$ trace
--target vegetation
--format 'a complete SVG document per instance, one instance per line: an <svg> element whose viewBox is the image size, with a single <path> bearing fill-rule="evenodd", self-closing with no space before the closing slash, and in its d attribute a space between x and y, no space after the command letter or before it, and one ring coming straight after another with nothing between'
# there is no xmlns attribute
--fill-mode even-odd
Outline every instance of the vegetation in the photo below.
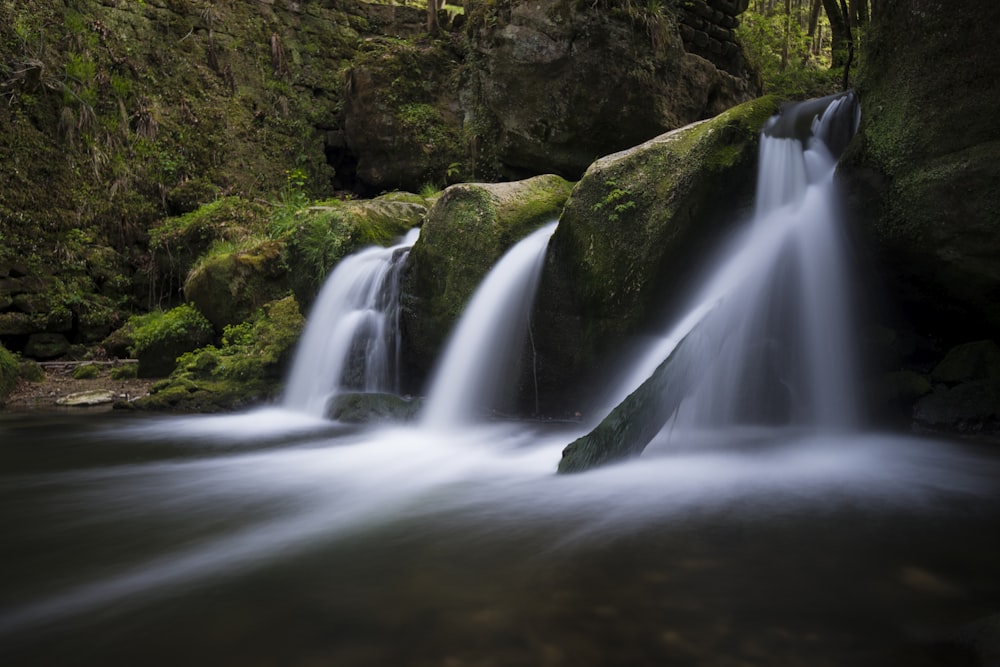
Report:
<svg viewBox="0 0 1000 667"><path fill-rule="evenodd" d="M2 405L6 398L15 387L18 379L19 373L18 365L16 357L0 344L0 405Z"/></svg>
<svg viewBox="0 0 1000 667"><path fill-rule="evenodd" d="M271 398L276 395L302 328L304 320L293 297L287 297L266 305L249 320L238 325L227 327L219 345L208 345L181 355L176 368L169 378L154 385L149 396L138 401L135 407L152 410L165 409L210 412L236 408Z"/></svg>
<svg viewBox="0 0 1000 667"><path fill-rule="evenodd" d="M869 14L868 0L754 0L743 15L737 33L749 63L761 75L765 92L796 99L822 96L847 87L852 70L857 64L852 55L857 43L867 27ZM844 8L849 21L844 22Z"/></svg>

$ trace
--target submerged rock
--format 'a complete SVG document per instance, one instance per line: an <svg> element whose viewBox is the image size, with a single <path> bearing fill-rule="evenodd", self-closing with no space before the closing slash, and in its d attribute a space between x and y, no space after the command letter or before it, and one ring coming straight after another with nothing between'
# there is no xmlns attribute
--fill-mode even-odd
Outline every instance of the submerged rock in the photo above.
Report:
<svg viewBox="0 0 1000 667"><path fill-rule="evenodd" d="M330 419L348 423L399 422L413 421L422 406L422 400L405 398L394 394L378 393L344 393L336 396L329 402L325 416Z"/></svg>
<svg viewBox="0 0 1000 667"><path fill-rule="evenodd" d="M448 335L476 288L498 259L512 246L544 223L556 219L569 195L572 184L558 176L547 175L510 183L482 184L461 184L449 187L431 209L418 239L411 252L403 275L402 324L407 350L403 357L410 359L418 378L425 377Z"/></svg>
<svg viewBox="0 0 1000 667"><path fill-rule="evenodd" d="M765 121L778 109L778 99L765 97L735 108L715 118L672 131L633 148L596 160L572 192L550 245L536 307L534 335L538 356L537 372L542 394L551 409L553 401L568 407L578 405L585 399L572 389L587 384L581 380L606 370L609 350L625 336L633 334L663 310L663 303L679 296L698 261L752 199L759 134Z"/></svg>

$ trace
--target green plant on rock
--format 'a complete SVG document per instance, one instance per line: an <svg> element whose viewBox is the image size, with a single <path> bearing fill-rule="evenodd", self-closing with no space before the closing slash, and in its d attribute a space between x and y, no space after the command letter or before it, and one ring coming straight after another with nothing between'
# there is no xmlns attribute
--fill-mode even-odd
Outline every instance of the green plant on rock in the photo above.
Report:
<svg viewBox="0 0 1000 667"><path fill-rule="evenodd" d="M73 378L78 380L85 379L96 379L100 374L98 366L91 363L83 364L74 369L72 376Z"/></svg>
<svg viewBox="0 0 1000 667"><path fill-rule="evenodd" d="M199 339L212 338L212 326L204 316L190 304L183 304L166 312L156 311L130 318L128 325L132 333L131 353L138 356L156 345L176 340Z"/></svg>
<svg viewBox="0 0 1000 667"><path fill-rule="evenodd" d="M1 405L16 386L19 374L19 369L17 361L13 354L9 352L6 348L0 345L0 403Z"/></svg>

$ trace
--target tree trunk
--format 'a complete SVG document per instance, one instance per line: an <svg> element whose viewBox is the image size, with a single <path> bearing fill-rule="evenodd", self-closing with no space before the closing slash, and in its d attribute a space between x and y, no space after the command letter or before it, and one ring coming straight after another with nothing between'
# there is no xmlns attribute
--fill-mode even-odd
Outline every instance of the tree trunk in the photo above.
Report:
<svg viewBox="0 0 1000 667"><path fill-rule="evenodd" d="M809 37L814 37L817 29L821 6L821 0L812 0L809 17L808 28L807 33Z"/></svg>
<svg viewBox="0 0 1000 667"><path fill-rule="evenodd" d="M847 62L850 49L850 36L849 27L841 8L838 0L822 0L823 5L831 26L831 40L832 58L831 69L843 67Z"/></svg>
<svg viewBox="0 0 1000 667"><path fill-rule="evenodd" d="M439 0L427 0L427 32L431 35L435 35L439 32L440 28L438 17Z"/></svg>

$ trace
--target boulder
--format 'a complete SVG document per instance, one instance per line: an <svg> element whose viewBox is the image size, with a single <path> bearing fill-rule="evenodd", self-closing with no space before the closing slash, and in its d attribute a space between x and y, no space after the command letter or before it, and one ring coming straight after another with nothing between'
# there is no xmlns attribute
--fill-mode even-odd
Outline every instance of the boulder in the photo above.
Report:
<svg viewBox="0 0 1000 667"><path fill-rule="evenodd" d="M716 117L662 135L629 150L604 157L594 163L573 190L550 244L534 315L534 339L538 357L536 366L544 413L578 409L584 397L573 390L587 385L583 378L600 376L624 337L638 333L652 318L663 314L665 304L684 293L686 281L707 250L752 202L759 134L764 123L778 108L778 100L767 96L735 108Z"/></svg>
<svg viewBox="0 0 1000 667"><path fill-rule="evenodd" d="M427 376L446 339L475 290L492 267L508 249L544 223L557 219L573 185L558 176L546 175L515 182L490 184L460 184L449 187L430 210L420 236L412 250L403 273L401 324L407 349L403 356L411 362L417 382Z"/></svg>
<svg viewBox="0 0 1000 667"><path fill-rule="evenodd" d="M1000 348L992 340L985 340L958 345L947 352L944 358L932 371L932 379L936 382L952 384L983 379L1000 378Z"/></svg>
<svg viewBox="0 0 1000 667"><path fill-rule="evenodd" d="M414 195L396 193L370 200L331 201L308 207L295 214L295 224L285 240L284 259L286 265L294 268L288 275L289 284L299 306L304 313L310 308L332 269L344 257L366 246L378 245L389 246L395 243L412 228L421 224L428 211L425 200Z"/></svg>
<svg viewBox="0 0 1000 667"><path fill-rule="evenodd" d="M972 336L993 336L1000 326L1000 193L1000 125L996 121L995 73L1000 67L1000 50L995 48L995 25L1000 19L1000 3L959 0L943 5L933 0L883 0L873 13L857 87L863 113L858 135L841 161L839 172L847 184L853 211L873 249L889 292L900 302L903 318L947 341L969 340Z"/></svg>
<svg viewBox="0 0 1000 667"><path fill-rule="evenodd" d="M204 314L217 333L222 333L225 326L239 323L247 319L264 304L287 295L289 291L287 273L282 256L282 243L275 241L265 241L254 247L235 252L211 256L203 260L189 275L184 285L185 298Z"/></svg>
<svg viewBox="0 0 1000 667"><path fill-rule="evenodd" d="M26 357L43 360L56 358L64 355L70 350L70 343L64 335L56 333L36 333L29 336L23 352Z"/></svg>
<svg viewBox="0 0 1000 667"><path fill-rule="evenodd" d="M470 21L470 62L465 100L468 111L466 123L475 128L481 143L494 144L495 157L509 174L554 172L575 180L595 158L633 146L665 132L717 114L753 97L756 91L745 70L737 63L735 76L704 57L688 52L677 23L676 9L662 2L657 10L637 7L612 8L593 3L568 3L563 0L524 0L507 3L483 3ZM739 54L734 43L729 52Z"/></svg>

